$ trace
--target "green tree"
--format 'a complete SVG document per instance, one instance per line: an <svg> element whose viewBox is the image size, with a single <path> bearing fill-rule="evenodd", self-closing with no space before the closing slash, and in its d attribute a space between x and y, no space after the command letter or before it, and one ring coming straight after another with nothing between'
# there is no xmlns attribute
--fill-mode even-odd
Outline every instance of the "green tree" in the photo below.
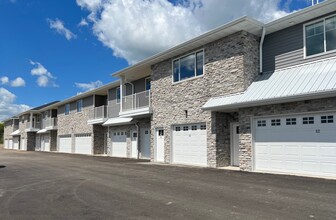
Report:
<svg viewBox="0 0 336 220"><path fill-rule="evenodd" d="M4 124L0 122L0 144L3 144L3 140L4 130Z"/></svg>

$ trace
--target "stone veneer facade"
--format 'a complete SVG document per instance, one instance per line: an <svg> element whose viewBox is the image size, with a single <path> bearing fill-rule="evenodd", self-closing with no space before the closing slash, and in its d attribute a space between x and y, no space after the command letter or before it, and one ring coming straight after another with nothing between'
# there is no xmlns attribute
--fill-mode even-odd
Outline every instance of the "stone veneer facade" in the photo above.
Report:
<svg viewBox="0 0 336 220"><path fill-rule="evenodd" d="M323 111L336 111L336 97L332 98L329 98L287 103L272 105L267 105L258 107L254 107L239 109L240 138L240 153L239 157L240 165L240 169L244 171L253 171L253 153L252 149L253 145L252 138L252 128L251 121L252 117L278 115L284 114L303 113L311 113Z"/></svg>
<svg viewBox="0 0 336 220"><path fill-rule="evenodd" d="M226 130L230 126L230 122L235 121L237 117L235 114L229 115L217 112L203 111L202 107L209 98L224 95L232 94L244 91L252 82L255 77L258 73L259 52L258 48L259 44L258 38L251 34L244 31L241 31L229 36L203 46L199 48L204 50L204 76L192 78L188 80L176 83L172 83L172 62L176 57L159 63L152 66L151 87L151 102L153 110L153 114L151 122L151 159L154 160L154 143L155 129L159 127L164 128L164 135L165 163L171 163L171 131L172 125L198 123L205 122L207 127L207 154L208 160L207 165L210 167L224 166L229 164L230 136ZM185 116L185 110L188 110L188 117Z"/></svg>

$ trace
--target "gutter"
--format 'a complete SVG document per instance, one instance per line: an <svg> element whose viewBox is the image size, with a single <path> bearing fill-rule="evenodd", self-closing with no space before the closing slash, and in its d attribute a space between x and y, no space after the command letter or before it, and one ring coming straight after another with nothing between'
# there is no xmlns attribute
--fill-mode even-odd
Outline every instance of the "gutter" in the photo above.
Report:
<svg viewBox="0 0 336 220"><path fill-rule="evenodd" d="M260 72L262 75L263 71L263 45L266 32L266 28L265 25L263 25L261 38L259 48L259 53L260 59L259 57Z"/></svg>

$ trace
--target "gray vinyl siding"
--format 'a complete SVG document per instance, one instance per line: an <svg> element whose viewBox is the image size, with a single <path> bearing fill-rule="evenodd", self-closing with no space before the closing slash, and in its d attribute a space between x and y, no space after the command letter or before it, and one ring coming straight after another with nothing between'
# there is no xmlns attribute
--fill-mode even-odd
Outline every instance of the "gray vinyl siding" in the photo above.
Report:
<svg viewBox="0 0 336 220"><path fill-rule="evenodd" d="M137 93L145 91L146 87L145 89L145 80L147 77L143 78L137 80L133 82L134 86L134 92Z"/></svg>
<svg viewBox="0 0 336 220"><path fill-rule="evenodd" d="M109 105L112 104L116 104L116 89L118 88L111 88L113 89L109 89L108 94L109 92L109 101L108 99Z"/></svg>
<svg viewBox="0 0 336 220"><path fill-rule="evenodd" d="M318 55L312 57L304 58L304 39L303 30L304 24L310 22L310 21L298 24L288 28L270 34L265 36L263 48L263 72L266 72L284 68L296 65L314 61L321 59L332 57L336 55L336 51L327 53L322 53ZM321 17L322 18L328 16L328 15ZM318 20L319 19L315 19L311 21Z"/></svg>

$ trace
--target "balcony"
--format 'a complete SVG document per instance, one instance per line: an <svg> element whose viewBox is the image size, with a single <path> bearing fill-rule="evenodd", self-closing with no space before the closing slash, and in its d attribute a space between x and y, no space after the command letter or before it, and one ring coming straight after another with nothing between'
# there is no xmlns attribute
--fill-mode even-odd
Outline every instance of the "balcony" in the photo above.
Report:
<svg viewBox="0 0 336 220"><path fill-rule="evenodd" d="M57 118L46 118L48 119L44 119L42 123L43 124L42 128L48 130L56 130L57 128Z"/></svg>
<svg viewBox="0 0 336 220"><path fill-rule="evenodd" d="M122 100L122 108L120 113L119 114L120 117L132 117L143 116L151 114L152 112L150 105L150 90L142 92L138 93L137 93L123 97Z"/></svg>
<svg viewBox="0 0 336 220"><path fill-rule="evenodd" d="M98 124L102 123L106 120L107 116L107 106L98 106L100 107L95 107L89 110L89 117L88 124Z"/></svg>

